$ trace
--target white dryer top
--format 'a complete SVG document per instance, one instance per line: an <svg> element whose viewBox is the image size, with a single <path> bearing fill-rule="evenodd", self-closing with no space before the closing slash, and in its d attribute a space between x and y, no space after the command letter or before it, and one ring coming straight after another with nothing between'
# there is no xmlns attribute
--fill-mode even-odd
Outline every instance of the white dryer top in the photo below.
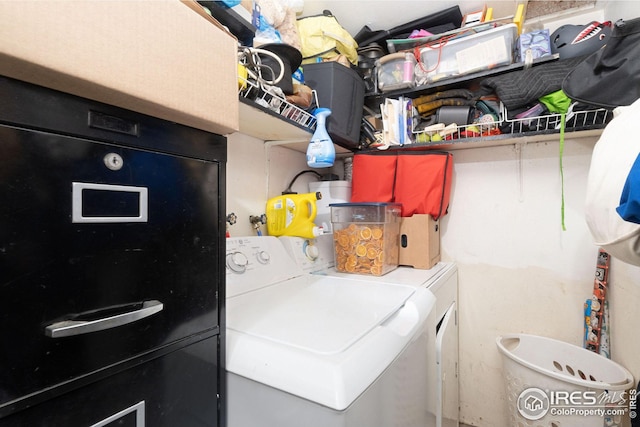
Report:
<svg viewBox="0 0 640 427"><path fill-rule="evenodd" d="M416 287L424 286L428 287L437 282L440 277L448 272L455 265L452 263L439 262L430 269L418 269L411 267L401 266L381 276L377 276L339 272L334 267L321 271L314 272L314 274L333 277L350 278L371 282L380 283L393 283Z"/></svg>

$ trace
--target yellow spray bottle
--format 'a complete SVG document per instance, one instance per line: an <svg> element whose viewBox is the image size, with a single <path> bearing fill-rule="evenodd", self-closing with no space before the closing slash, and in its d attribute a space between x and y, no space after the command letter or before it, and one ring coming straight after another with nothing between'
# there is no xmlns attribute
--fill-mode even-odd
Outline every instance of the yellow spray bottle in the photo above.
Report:
<svg viewBox="0 0 640 427"><path fill-rule="evenodd" d="M315 225L314 221L317 213L316 201L321 199L322 195L319 191L314 193L292 194L287 194L270 199L267 202L266 210L267 222L267 231L270 236L294 236L306 238L313 238L322 234L322 229Z"/></svg>

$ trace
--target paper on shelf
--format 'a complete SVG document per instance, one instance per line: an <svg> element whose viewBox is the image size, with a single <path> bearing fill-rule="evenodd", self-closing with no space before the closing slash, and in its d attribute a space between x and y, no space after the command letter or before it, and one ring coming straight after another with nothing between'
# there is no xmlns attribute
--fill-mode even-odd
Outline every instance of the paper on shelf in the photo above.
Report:
<svg viewBox="0 0 640 427"><path fill-rule="evenodd" d="M385 146L410 144L412 141L412 99L402 97L399 99L393 99L387 98L381 106L381 112L383 124L383 141Z"/></svg>

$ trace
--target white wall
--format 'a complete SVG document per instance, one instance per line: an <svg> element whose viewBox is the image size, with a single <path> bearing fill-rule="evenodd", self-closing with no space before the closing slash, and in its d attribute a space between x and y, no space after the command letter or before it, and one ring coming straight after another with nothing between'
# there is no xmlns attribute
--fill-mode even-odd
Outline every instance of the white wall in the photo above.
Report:
<svg viewBox="0 0 640 427"><path fill-rule="evenodd" d="M250 223L249 217L264 214L266 210L266 203L268 199L280 195L287 187L298 172L311 169L307 166L305 153L267 142L239 133L234 133L228 137L227 187L227 214L235 213L238 218L237 223L229 228L232 236L246 236L255 235L255 230ZM310 174L302 174L294 183L292 190L299 193L309 192L308 183L319 179L315 176ZM332 171L342 178L342 162L338 158ZM321 175L331 171L328 169L316 169ZM262 226L261 230L266 235L266 227Z"/></svg>
<svg viewBox="0 0 640 427"><path fill-rule="evenodd" d="M503 383L502 360L495 343L497 337L506 333L528 333L551 337L582 346L583 321L582 314L584 301L591 296L598 248L592 243L584 217L586 182L594 139L566 140L563 160L566 232L561 227L561 184L558 143L532 143L523 147L520 163L515 146L456 151L451 211L442 221L442 248L445 259L456 261L460 270L460 355L461 413L463 422L476 426L507 426L507 403ZM640 378L640 361L636 356L640 346L635 340L634 301L639 301L638 269L614 260L611 267L610 293L613 357Z"/></svg>
<svg viewBox="0 0 640 427"><path fill-rule="evenodd" d="M264 214L267 188L267 175L264 142L242 134L236 133L228 136L228 149L226 194L227 214L234 213L237 217L237 223L231 226L229 230L232 236L245 236L256 235L249 221L249 215L259 215Z"/></svg>
<svg viewBox="0 0 640 427"><path fill-rule="evenodd" d="M640 17L640 2L629 0L611 0L604 2L605 6L605 15L606 19L611 20L615 22L618 19L628 20Z"/></svg>

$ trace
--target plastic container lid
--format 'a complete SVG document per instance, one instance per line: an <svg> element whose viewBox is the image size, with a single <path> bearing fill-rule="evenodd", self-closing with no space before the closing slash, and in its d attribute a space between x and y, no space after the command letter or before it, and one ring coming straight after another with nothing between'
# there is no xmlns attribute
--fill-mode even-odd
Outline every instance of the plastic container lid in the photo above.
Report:
<svg viewBox="0 0 640 427"><path fill-rule="evenodd" d="M398 222L400 217L402 204L398 203L370 202L358 202L356 203L334 203L329 205L331 209L331 222L335 224L356 222L360 223L365 222L385 223Z"/></svg>
<svg viewBox="0 0 640 427"><path fill-rule="evenodd" d="M328 205L331 207L342 207L375 206L382 207L387 206L396 207L401 208L401 203L381 202L355 202L353 203L349 202L344 203L333 203Z"/></svg>

